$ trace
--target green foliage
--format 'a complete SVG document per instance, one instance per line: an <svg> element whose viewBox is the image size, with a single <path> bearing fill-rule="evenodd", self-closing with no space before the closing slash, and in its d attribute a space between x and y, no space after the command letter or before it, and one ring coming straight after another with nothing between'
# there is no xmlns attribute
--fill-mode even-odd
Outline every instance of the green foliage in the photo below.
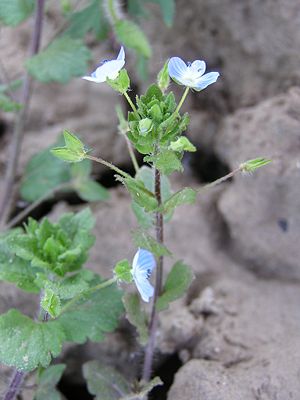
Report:
<svg viewBox="0 0 300 400"><path fill-rule="evenodd" d="M122 295L122 291L118 289L116 285L112 285L102 289L91 289L84 294L79 295L77 301L72 301L71 306L62 310L61 315L56 319L59 323L68 341L79 343L84 343L88 338L92 341L100 341L104 339L104 334L115 330L118 324L120 318L123 312ZM96 278L89 284L93 288L100 284L101 280Z"/></svg>
<svg viewBox="0 0 300 400"><path fill-rule="evenodd" d="M102 8L100 0L92 0L89 5L82 9L71 14L69 18L69 25L67 29L64 33L74 38L83 38L87 33L92 32L96 35L97 38L102 39L106 36L108 29L108 24L104 17Z"/></svg>
<svg viewBox="0 0 300 400"><path fill-rule="evenodd" d="M0 92L0 109L4 111L5 112L14 112L20 110L22 107L22 105L12 100L5 94Z"/></svg>
<svg viewBox="0 0 300 400"><path fill-rule="evenodd" d="M142 181L140 180L129 177L125 178L117 176L118 178L126 187L128 191L131 195L134 202L144 209L146 211L153 211L157 209L158 203L153 193L147 189Z"/></svg>
<svg viewBox="0 0 300 400"><path fill-rule="evenodd" d="M56 390L56 386L60 380L65 369L65 364L57 364L53 365L42 371L38 378L38 387L35 394L34 400L61 400L61 394Z"/></svg>
<svg viewBox="0 0 300 400"><path fill-rule="evenodd" d="M113 368L109 366L103 364L98 361L90 361L85 363L83 367L83 373L84 377L87 382L88 389L91 394L96 396L95 400L115 400L120 399L127 394L130 393L130 386L126 379L117 371Z"/></svg>
<svg viewBox="0 0 300 400"><path fill-rule="evenodd" d="M162 174L169 175L175 171L183 171L183 167L181 161L181 155L179 155L173 151L171 150L163 150L156 155L145 157L144 160L148 162L152 162L155 166Z"/></svg>
<svg viewBox="0 0 300 400"><path fill-rule="evenodd" d="M167 309L169 307L169 303L183 296L187 290L191 283L193 279L193 274L190 268L186 265L180 261L178 261L173 265L172 269L168 275L167 279L164 286L162 293L159 297L157 303L157 310L160 311Z"/></svg>
<svg viewBox="0 0 300 400"><path fill-rule="evenodd" d="M147 317L146 313L142 310L138 294L134 293L126 293L123 297L123 302L126 312L126 316L128 320L137 330L139 336L138 339L141 345L146 345L148 338L148 334Z"/></svg>
<svg viewBox="0 0 300 400"><path fill-rule="evenodd" d="M51 153L60 159L61 159L68 162L78 162L82 161L85 157L86 156L86 152L84 146L84 145L75 135L70 132L66 130L63 133L64 138L65 142L65 146L63 147L58 147L51 149Z"/></svg>
<svg viewBox="0 0 300 400"><path fill-rule="evenodd" d="M151 2L156 3L160 6L165 24L170 27L171 25L172 27L175 11L175 0L148 0Z"/></svg>
<svg viewBox="0 0 300 400"><path fill-rule="evenodd" d="M32 13L34 9L35 1L33 0L0 0L0 21L7 25L16 26L23 21L29 17Z"/></svg>
<svg viewBox="0 0 300 400"><path fill-rule="evenodd" d="M163 204L160 210L164 213L172 212L175 208L181 205L186 204L191 204L195 203L197 194L197 191L191 188L186 187L186 188L180 190L168 198Z"/></svg>
<svg viewBox="0 0 300 400"><path fill-rule="evenodd" d="M87 68L87 63L91 56L89 51L80 40L73 39L67 36L64 36L56 39L44 50L27 61L26 65L29 72L34 78L44 83L53 82L67 83L72 77L81 76L83 75Z"/></svg>
<svg viewBox="0 0 300 400"><path fill-rule="evenodd" d="M41 306L45 311L49 313L49 315L53 318L55 318L60 314L61 310L61 302L59 297L53 290L46 288L44 292L43 297L41 301Z"/></svg>
<svg viewBox="0 0 300 400"><path fill-rule="evenodd" d="M134 49L138 53L142 55L147 58L151 58L151 48L147 38L142 30L133 22L126 19L116 21L114 25L115 34L119 42L122 43L126 47Z"/></svg>
<svg viewBox="0 0 300 400"><path fill-rule="evenodd" d="M262 158L255 158L257 159L252 159L245 162L240 165L240 169L242 172L246 172L251 173L255 171L257 169L270 163L273 160Z"/></svg>
<svg viewBox="0 0 300 400"><path fill-rule="evenodd" d="M47 273L51 272L62 277L68 273L80 269L83 264L87 259L89 248L94 244L94 236L89 233L94 223L91 213L88 208L75 215L73 213L65 214L58 222L54 224L45 219L39 224L34 219L29 219L25 233L19 233L12 236L9 243L12 249L18 257L29 262L33 268L39 268Z"/></svg>
<svg viewBox="0 0 300 400"><path fill-rule="evenodd" d="M169 148L174 151L179 152L185 151L194 152L197 150L195 146L191 143L187 137L183 136L172 142L171 141Z"/></svg>
<svg viewBox="0 0 300 400"><path fill-rule="evenodd" d="M8 312L0 316L0 362L13 367L21 371L31 371L35 369L39 366L47 367L50 363L52 357L56 357L60 354L65 336L64 332L60 329L56 321L50 321L46 323L35 321L13 309Z"/></svg>
<svg viewBox="0 0 300 400"><path fill-rule="evenodd" d="M83 365L83 375L87 382L88 389L91 394L96 396L96 400L143 400L153 388L158 385L162 385L162 381L157 377L156 377L146 384L138 384L133 392L130 389L130 385L121 373L120 373L112 367L103 364L98 361L89 361Z"/></svg>
<svg viewBox="0 0 300 400"><path fill-rule="evenodd" d="M36 274L39 269L31 267L27 261L22 259L15 254L9 245L9 242L14 236L19 234L21 230L17 229L0 236L0 280L6 281L15 284L19 288L25 291L35 293L39 293L39 288L35 281Z"/></svg>
<svg viewBox="0 0 300 400"><path fill-rule="evenodd" d="M131 271L132 268L131 265L127 259L126 259L119 261L116 265L114 269L114 273L116 276L118 280L125 282L130 283L133 279Z"/></svg>
<svg viewBox="0 0 300 400"><path fill-rule="evenodd" d="M170 79L168 71L168 60L164 65L163 67L158 74L157 78L157 82L158 86L163 93L165 92L168 87L170 83Z"/></svg>
<svg viewBox="0 0 300 400"><path fill-rule="evenodd" d="M171 256L172 253L167 249L167 247L159 243L149 234L145 231L140 229L136 229L138 230L133 231L132 236L133 234L133 240L136 246L150 251L152 253L157 257L164 256Z"/></svg>
<svg viewBox="0 0 300 400"><path fill-rule="evenodd" d="M107 78L107 83L115 90L123 94L128 91L130 84L130 80L127 72L126 69L122 69L119 74L117 78L113 80Z"/></svg>

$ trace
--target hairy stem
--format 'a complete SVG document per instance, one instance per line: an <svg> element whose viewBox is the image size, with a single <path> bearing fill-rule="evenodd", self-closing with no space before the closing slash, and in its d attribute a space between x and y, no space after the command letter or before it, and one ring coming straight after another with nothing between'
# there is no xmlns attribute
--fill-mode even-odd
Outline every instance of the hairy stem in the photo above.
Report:
<svg viewBox="0 0 300 400"><path fill-rule="evenodd" d="M175 114L177 114L181 108L189 92L189 89L191 88L187 87L186 88L180 101L175 111Z"/></svg>
<svg viewBox="0 0 300 400"><path fill-rule="evenodd" d="M206 190L214 187L221 183L222 183L234 176L237 173L241 171L241 167L239 167L237 168L226 175L206 185L205 185L198 189L198 193L200 193L206 191Z"/></svg>
<svg viewBox="0 0 300 400"><path fill-rule="evenodd" d="M9 216L12 205L13 191L13 187L16 174L21 147L24 134L24 129L29 103L31 92L31 86L32 80L28 72L25 72L23 80L22 96L21 99L22 109L17 113L13 134L7 167L5 175L4 186L2 190L2 194L0 204L0 227L3 227ZM33 32L29 52L29 57L31 57L39 52L42 29L44 8L45 0L36 0L36 7Z"/></svg>
<svg viewBox="0 0 300 400"><path fill-rule="evenodd" d="M128 150L133 166L136 173L139 171L139 166L135 155L134 152L132 145L130 141L126 135L126 133L124 136L125 138Z"/></svg>
<svg viewBox="0 0 300 400"><path fill-rule="evenodd" d="M69 184L64 183L54 188L49 191L44 195L29 205L23 210L8 222L5 226L6 229L9 229L13 227L19 223L32 211L45 201L49 199L58 192L62 190L67 189L73 187Z"/></svg>
<svg viewBox="0 0 300 400"><path fill-rule="evenodd" d="M86 154L85 157L86 158L104 165L109 168L113 170L122 176L129 179L130 175L120 169L112 164L112 163L106 161L99 157L96 157Z"/></svg>
<svg viewBox="0 0 300 400"><path fill-rule="evenodd" d="M149 326L149 339L145 351L142 379L147 382L151 378L153 359L155 347L155 340L158 322L158 316L156 308L156 303L162 287L163 269L163 257L161 256L158 260L156 272L156 279L154 296L152 305L150 321ZM160 212L156 212L156 221L155 225L156 233L156 239L158 243L163 244L163 214ZM155 195L159 205L162 203L161 196L161 178L159 170L155 169Z"/></svg>
<svg viewBox="0 0 300 400"><path fill-rule="evenodd" d="M132 109L138 119L140 118L136 107L129 96L127 92L124 92L124 95L125 97Z"/></svg>

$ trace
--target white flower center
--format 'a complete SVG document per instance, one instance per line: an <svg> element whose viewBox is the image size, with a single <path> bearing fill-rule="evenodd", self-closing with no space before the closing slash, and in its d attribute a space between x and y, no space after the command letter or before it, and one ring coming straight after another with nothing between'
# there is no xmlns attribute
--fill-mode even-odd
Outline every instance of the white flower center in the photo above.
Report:
<svg viewBox="0 0 300 400"><path fill-rule="evenodd" d="M198 69L192 67L192 65L188 65L186 69L182 75L182 80L189 86L195 86L199 80L201 78L202 74Z"/></svg>

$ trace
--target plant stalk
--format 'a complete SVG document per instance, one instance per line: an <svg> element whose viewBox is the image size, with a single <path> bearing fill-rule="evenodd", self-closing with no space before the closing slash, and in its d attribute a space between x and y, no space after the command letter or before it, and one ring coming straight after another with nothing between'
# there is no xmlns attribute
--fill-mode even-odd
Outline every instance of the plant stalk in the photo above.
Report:
<svg viewBox="0 0 300 400"><path fill-rule="evenodd" d="M13 189L15 177L16 175L21 147L24 134L24 129L30 100L32 79L27 71L25 73L23 79L23 84L21 100L22 108L17 114L13 134L5 176L0 205L0 227L2 228L9 216L12 207ZM42 30L44 9L45 0L36 0L36 7L33 32L29 52L29 57L31 57L38 53L40 47L40 43Z"/></svg>
<svg viewBox="0 0 300 400"><path fill-rule="evenodd" d="M136 173L139 171L139 166L135 155L134 152L132 145L129 139L125 133L124 135L128 150L133 166Z"/></svg>
<svg viewBox="0 0 300 400"><path fill-rule="evenodd" d="M112 163L106 161L99 157L96 157L86 154L85 157L86 158L104 165L109 168L113 170L117 173L126 178L130 178L130 175L120 169L112 164Z"/></svg>
<svg viewBox="0 0 300 400"><path fill-rule="evenodd" d="M149 381L151 377L153 360L155 345L156 334L158 322L158 316L156 308L156 303L161 291L162 286L163 270L163 255L158 260L156 272L156 279L154 295L151 312L149 327L149 339L145 351L142 379L147 382ZM156 212L156 221L155 225L156 235L156 239L158 243L163 244L164 239L163 230L163 214L160 212ZM159 170L155 169L155 194L159 207L162 203L161 194L161 176Z"/></svg>
<svg viewBox="0 0 300 400"><path fill-rule="evenodd" d="M206 190L214 187L224 182L234 176L236 173L241 172L241 167L239 167L237 168L226 175L208 184L203 186L197 190L199 194L200 193L206 191Z"/></svg>

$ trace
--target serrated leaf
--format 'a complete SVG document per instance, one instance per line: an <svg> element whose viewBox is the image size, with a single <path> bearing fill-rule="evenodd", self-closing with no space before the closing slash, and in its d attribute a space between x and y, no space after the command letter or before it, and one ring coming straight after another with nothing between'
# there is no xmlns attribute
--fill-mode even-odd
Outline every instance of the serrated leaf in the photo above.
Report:
<svg viewBox="0 0 300 400"><path fill-rule="evenodd" d="M0 21L7 25L16 26L23 21L29 17L32 13L34 9L35 1L33 0L0 0Z"/></svg>
<svg viewBox="0 0 300 400"><path fill-rule="evenodd" d="M147 211L153 211L158 208L158 203L153 193L147 189L142 181L130 177L126 178L119 177L119 180L124 184L131 195L133 200L140 206Z"/></svg>
<svg viewBox="0 0 300 400"><path fill-rule="evenodd" d="M16 256L15 252L13 252L8 243L14 234L18 234L20 230L16 230L0 237L0 280L6 281L15 284L19 288L25 291L35 293L39 293L39 288L34 282L36 274L36 269L32 268L30 264L26 261Z"/></svg>
<svg viewBox="0 0 300 400"><path fill-rule="evenodd" d="M164 202L163 203L161 207L161 211L164 213L172 212L176 207L185 204L191 204L195 203L197 195L197 191L191 188L185 187L187 188L182 189L174 194L170 197Z"/></svg>
<svg viewBox="0 0 300 400"><path fill-rule="evenodd" d="M133 278L131 271L132 267L128 260L126 259L119 261L116 265L115 264L114 273L118 280L129 283L132 282Z"/></svg>
<svg viewBox="0 0 300 400"><path fill-rule="evenodd" d="M183 171L183 167L181 162L180 160L174 151L170 150L164 150L157 155L155 156L145 157L144 160L148 162L149 161L153 162L156 168L160 170L162 174L169 175L173 172L176 171Z"/></svg>
<svg viewBox="0 0 300 400"><path fill-rule="evenodd" d="M59 392L56 388L56 386L59 382L66 367L66 364L57 364L49 367L40 374L38 380L38 387L35 394L34 400L61 400L61 396Z"/></svg>
<svg viewBox="0 0 300 400"><path fill-rule="evenodd" d="M43 296L41 300L41 306L45 311L49 313L52 318L56 318L60 313L61 309L61 303L60 299L54 291L48 288L46 288L44 292Z"/></svg>
<svg viewBox="0 0 300 400"><path fill-rule="evenodd" d="M54 82L67 83L72 77L81 76L83 75L87 68L87 62L91 57L90 52L84 44L81 41L65 36L54 40L54 41L44 50L37 55L33 57L26 62L27 69L32 76L43 83Z"/></svg>
<svg viewBox="0 0 300 400"><path fill-rule="evenodd" d="M191 143L187 137L183 136L182 136L177 139L177 140L170 143L169 148L170 149L174 151L182 152L183 151L195 152L197 150L195 146Z"/></svg>
<svg viewBox="0 0 300 400"><path fill-rule="evenodd" d="M78 137L70 132L66 130L64 130L63 134L65 142L66 147L71 150L75 152L84 152L84 145Z"/></svg>
<svg viewBox="0 0 300 400"><path fill-rule="evenodd" d="M116 79L112 80L112 79L107 78L106 82L115 90L123 94L128 91L128 90L130 86L130 80L127 72L126 69L122 69L118 75Z"/></svg>
<svg viewBox="0 0 300 400"><path fill-rule="evenodd" d="M78 153L71 150L66 147L57 147L52 149L51 148L51 153L56 157L64 161L69 162L79 162L83 160L85 156L85 153Z"/></svg>
<svg viewBox="0 0 300 400"><path fill-rule="evenodd" d="M92 202L95 201L104 201L109 199L110 197L109 191L102 186L102 185L97 182L90 180L86 180L81 182L76 187L76 191L81 199Z"/></svg>
<svg viewBox="0 0 300 400"><path fill-rule="evenodd" d="M158 312L166 309L169 307L169 303L181 297L185 294L193 279L193 274L190 268L181 261L177 261L173 266L166 280L162 293L159 297L156 304Z"/></svg>
<svg viewBox="0 0 300 400"><path fill-rule="evenodd" d="M137 330L139 337L138 339L141 345L145 345L147 343L148 339L147 314L142 310L139 296L135 293L126 293L123 297L123 302L126 312L126 316L128 320Z"/></svg>
<svg viewBox="0 0 300 400"><path fill-rule="evenodd" d="M134 23L128 20L120 20L116 22L114 26L115 32L119 42L124 44L124 46L133 49L147 58L151 58L151 48L147 38L142 30Z"/></svg>
<svg viewBox="0 0 300 400"><path fill-rule="evenodd" d="M119 319L123 313L122 292L115 284L94 292L89 292L80 299L58 317L57 320L63 328L66 335L66 340L78 343L83 343L88 339L95 341L100 341L104 339L104 334L113 331L118 325ZM98 281L94 281L92 286L94 286L100 282Z"/></svg>
<svg viewBox="0 0 300 400"><path fill-rule="evenodd" d="M154 222L154 217L153 213L149 213L145 212L143 208L135 202L133 201L131 204L132 209L137 219L138 223L141 228L147 229L153 226Z"/></svg>
<svg viewBox="0 0 300 400"><path fill-rule="evenodd" d="M87 383L88 389L91 394L96 396L96 400L118 400L130 392L130 386L126 379L117 371L113 368L109 366L101 364L100 361L90 361L85 363L83 367L83 374L85 379Z"/></svg>
<svg viewBox="0 0 300 400"><path fill-rule="evenodd" d="M156 257L165 256L171 256L172 253L163 245L159 243L149 234L147 232L140 229L136 229L138 230L133 231L132 236L133 234L133 240L136 246L137 247L142 248L148 250L153 253Z"/></svg>
<svg viewBox="0 0 300 400"><path fill-rule="evenodd" d="M62 348L62 344L65 339L65 335L56 321L50 321L46 323L35 321L13 309L8 312L0 316L0 362L6 365L14 367L18 370L23 371L31 371L35 369L39 366L46 367L50 364L52 357L57 357L60 353Z"/></svg>

